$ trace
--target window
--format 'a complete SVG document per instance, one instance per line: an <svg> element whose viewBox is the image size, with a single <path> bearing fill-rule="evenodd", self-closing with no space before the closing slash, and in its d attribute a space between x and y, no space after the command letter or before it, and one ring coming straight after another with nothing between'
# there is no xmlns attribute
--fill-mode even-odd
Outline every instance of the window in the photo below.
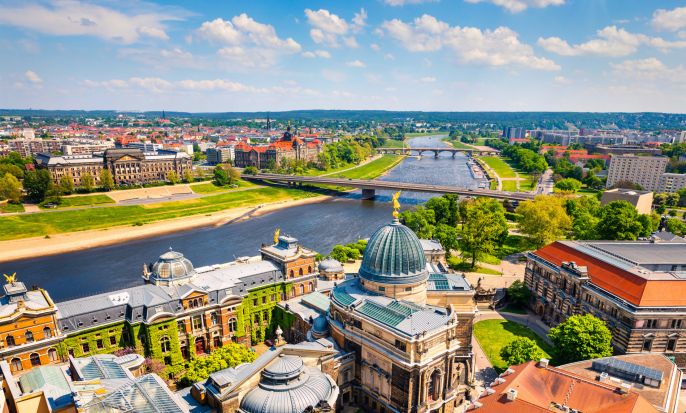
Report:
<svg viewBox="0 0 686 413"><path fill-rule="evenodd" d="M406 343L400 340L396 339L395 342L395 347L403 351L406 351Z"/></svg>
<svg viewBox="0 0 686 413"><path fill-rule="evenodd" d="M383 292L384 290L385 292L385 288L384 286L380 286L379 285L378 290Z"/></svg>
<svg viewBox="0 0 686 413"><path fill-rule="evenodd" d="M111 336L109 339L110 343L110 345L115 345L117 344L117 340L115 336Z"/></svg>
<svg viewBox="0 0 686 413"><path fill-rule="evenodd" d="M234 318L233 318L229 320L229 331L231 332L235 332L237 328L237 320Z"/></svg>
<svg viewBox="0 0 686 413"><path fill-rule="evenodd" d="M313 282L309 282L308 285L308 291L310 292L314 291L314 289Z"/></svg>
<svg viewBox="0 0 686 413"><path fill-rule="evenodd" d="M671 320L671 322L670 327L673 329L680 329L682 325L682 320L680 319L676 319L678 320Z"/></svg>
<svg viewBox="0 0 686 413"><path fill-rule="evenodd" d="M203 326L202 321L202 317L200 316L196 316L192 317L192 326L193 330L198 330L202 329Z"/></svg>
<svg viewBox="0 0 686 413"><path fill-rule="evenodd" d="M643 344L642 351L651 351L653 342L653 339L651 338L645 338Z"/></svg>
<svg viewBox="0 0 686 413"><path fill-rule="evenodd" d="M211 321L211 325L214 326L218 324L218 316L216 312L212 312L210 317Z"/></svg>
<svg viewBox="0 0 686 413"><path fill-rule="evenodd" d="M412 287L405 287L405 291L407 292L411 292L412 291Z"/></svg>
<svg viewBox="0 0 686 413"><path fill-rule="evenodd" d="M58 357L57 352L54 348L50 348L48 351L48 357L50 361L54 362L58 361Z"/></svg>
<svg viewBox="0 0 686 413"><path fill-rule="evenodd" d="M271 303L272 302L276 300L276 294L271 294L270 299Z"/></svg>
<svg viewBox="0 0 686 413"><path fill-rule="evenodd" d="M254 319L254 323L259 324L260 321L259 314L255 314Z"/></svg>
<svg viewBox="0 0 686 413"><path fill-rule="evenodd" d="M52 333L50 328L49 327L45 327L43 330L44 338L50 338L52 337Z"/></svg>
<svg viewBox="0 0 686 413"><path fill-rule="evenodd" d="M82 351L85 353L89 353L90 351L89 344L87 343L83 343L82 346Z"/></svg>
<svg viewBox="0 0 686 413"><path fill-rule="evenodd" d="M14 337L12 335L8 335L6 338L6 344L8 347L12 347L16 345Z"/></svg>
<svg viewBox="0 0 686 413"><path fill-rule="evenodd" d="M97 349L101 349L104 348L103 340L102 339L98 339L96 342L96 345Z"/></svg>
<svg viewBox="0 0 686 413"><path fill-rule="evenodd" d="M186 326L185 321L178 321L177 324L177 328L179 332L184 333L186 332Z"/></svg>
<svg viewBox="0 0 686 413"><path fill-rule="evenodd" d="M160 339L161 352L166 353L170 351L170 341L169 337L165 336Z"/></svg>
<svg viewBox="0 0 686 413"><path fill-rule="evenodd" d="M299 272L299 276L303 276L303 270L301 267L298 272Z"/></svg>
<svg viewBox="0 0 686 413"><path fill-rule="evenodd" d="M294 277L294 270L290 270L290 274L289 272L290 278L292 278Z"/></svg>
<svg viewBox="0 0 686 413"><path fill-rule="evenodd" d="M261 298L262 304L266 304L266 296L264 296Z"/></svg>
<svg viewBox="0 0 686 413"><path fill-rule="evenodd" d="M21 360L18 358L14 358L11 362L11 366L13 371L21 371L23 370L23 366Z"/></svg>
<svg viewBox="0 0 686 413"><path fill-rule="evenodd" d="M308 266L308 274L311 274L312 272L312 267L310 266Z"/></svg>
<svg viewBox="0 0 686 413"><path fill-rule="evenodd" d="M39 354L35 353L31 353L30 357L30 361L32 366L37 366L41 365L40 357Z"/></svg>
<svg viewBox="0 0 686 413"><path fill-rule="evenodd" d="M301 296L303 293L304 295L304 284L300 284L299 288Z"/></svg>
<svg viewBox="0 0 686 413"><path fill-rule="evenodd" d="M25 336L26 342L33 342L34 340L33 333L30 331L26 331Z"/></svg>
<svg viewBox="0 0 686 413"><path fill-rule="evenodd" d="M670 338L667 343L667 345L666 350L672 352L676 350L677 340L677 338Z"/></svg>
<svg viewBox="0 0 686 413"><path fill-rule="evenodd" d="M653 319L649 320L645 320L645 324L644 327L649 329L656 328L657 326L657 320Z"/></svg>
<svg viewBox="0 0 686 413"><path fill-rule="evenodd" d="M253 299L253 306L257 306L258 305L258 301L257 299Z"/></svg>

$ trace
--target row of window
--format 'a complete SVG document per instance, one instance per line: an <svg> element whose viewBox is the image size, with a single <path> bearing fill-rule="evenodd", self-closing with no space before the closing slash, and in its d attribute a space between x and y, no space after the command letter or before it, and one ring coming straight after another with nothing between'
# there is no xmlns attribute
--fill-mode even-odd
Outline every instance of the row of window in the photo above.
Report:
<svg viewBox="0 0 686 413"><path fill-rule="evenodd" d="M23 371L23 364L20 358L16 357L10 361L11 370L14 372ZM41 364L40 355L37 353L30 353L30 360L31 366L40 366ZM49 360L52 362L58 362L58 355L56 349L50 348L47 352Z"/></svg>
<svg viewBox="0 0 686 413"><path fill-rule="evenodd" d="M669 338L664 351L669 352L673 352L677 349L678 338ZM653 351L654 338L650 337L649 338L645 338L643 343L642 350L648 352Z"/></svg>
<svg viewBox="0 0 686 413"><path fill-rule="evenodd" d="M16 346L16 341L14 335L8 335L5 339L5 343L7 347L12 347ZM24 335L25 342L30 343L35 341L33 331L27 330ZM52 331L49 327L45 327L43 330L44 339L51 338L52 336Z"/></svg>

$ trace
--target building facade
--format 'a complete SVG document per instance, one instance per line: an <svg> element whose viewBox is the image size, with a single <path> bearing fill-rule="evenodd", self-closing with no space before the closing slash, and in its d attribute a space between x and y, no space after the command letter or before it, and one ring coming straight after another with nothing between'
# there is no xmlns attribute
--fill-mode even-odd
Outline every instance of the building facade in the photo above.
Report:
<svg viewBox="0 0 686 413"><path fill-rule="evenodd" d="M233 146L221 146L223 147L212 148L208 148L206 152L207 162L212 165L215 165L223 163L232 163L234 160L235 154Z"/></svg>
<svg viewBox="0 0 686 413"><path fill-rule="evenodd" d="M63 155L61 156L44 153L40 153L35 156L35 163L37 167L45 168L50 171L54 183L59 185L60 179L64 176L70 176L77 187L82 185L84 176L91 176L97 186L100 182L100 175L104 167L102 156L86 155Z"/></svg>
<svg viewBox="0 0 686 413"><path fill-rule="evenodd" d="M633 205L640 214L650 214L652 210L653 198L653 192L649 191L642 191L630 189L616 188L603 191L601 199L601 205L605 205L614 201L625 201Z"/></svg>
<svg viewBox="0 0 686 413"><path fill-rule="evenodd" d="M681 368L686 367L686 253L686 243L681 240L670 241L595 241L591 242L559 241L528 254L525 276L526 285L532 291L530 306L548 324L555 325L574 315L591 314L606 322L612 333L612 345L621 353L653 352L672 357Z"/></svg>
<svg viewBox="0 0 686 413"><path fill-rule="evenodd" d="M624 155L612 155L609 166L606 187L610 188L618 182L627 181L640 185L644 190L651 191L658 191L661 178L665 171L670 158L665 157Z"/></svg>
<svg viewBox="0 0 686 413"><path fill-rule="evenodd" d="M680 189L686 187L686 174L670 173L664 173L660 178L659 185L657 191L660 192L676 192Z"/></svg>
<svg viewBox="0 0 686 413"><path fill-rule="evenodd" d="M283 136L277 141L269 145L259 146L251 146L243 142L240 143L235 146L235 159L234 166L242 168L252 166L261 169L277 167L281 164L283 160L290 160L306 162L317 162L318 156L322 149L322 145L320 141L316 139L310 142L306 142L299 138L292 135L289 126Z"/></svg>

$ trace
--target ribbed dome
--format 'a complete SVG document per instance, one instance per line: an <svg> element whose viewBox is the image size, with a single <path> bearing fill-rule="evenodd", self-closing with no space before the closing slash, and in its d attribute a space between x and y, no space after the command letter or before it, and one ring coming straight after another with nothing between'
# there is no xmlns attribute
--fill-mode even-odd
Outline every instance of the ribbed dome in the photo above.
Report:
<svg viewBox="0 0 686 413"><path fill-rule="evenodd" d="M319 270L321 271L330 272L343 272L344 270L342 264L338 261L334 259L329 257L320 262L319 266Z"/></svg>
<svg viewBox="0 0 686 413"><path fill-rule="evenodd" d="M367 245L359 273L362 278L367 280L381 283L396 284L414 283L426 280L429 276L426 267L426 262L422 246L418 238L413 231L396 220L392 223L381 227L370 238Z"/></svg>
<svg viewBox="0 0 686 413"><path fill-rule="evenodd" d="M170 283L181 280L186 280L192 277L195 273L192 263L183 254L170 249L169 251L161 255L157 261L152 265L152 273L150 277L154 282Z"/></svg>

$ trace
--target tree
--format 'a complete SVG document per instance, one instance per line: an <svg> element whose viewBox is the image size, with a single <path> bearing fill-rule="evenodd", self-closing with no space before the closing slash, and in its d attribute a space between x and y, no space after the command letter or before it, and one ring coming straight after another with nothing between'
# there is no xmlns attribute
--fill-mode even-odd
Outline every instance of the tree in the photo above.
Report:
<svg viewBox="0 0 686 413"><path fill-rule="evenodd" d="M173 185L175 185L179 180L178 174L174 171L172 170L167 173L167 181Z"/></svg>
<svg viewBox="0 0 686 413"><path fill-rule="evenodd" d="M578 192L581 188L581 182L573 178L566 178L557 182L554 187L559 190L563 192L569 192L573 193Z"/></svg>
<svg viewBox="0 0 686 413"><path fill-rule="evenodd" d="M572 221L572 237L576 239L587 240L597 239L596 227L599 220L598 218L601 207L600 201L596 197L586 196L575 198L570 198L565 201L565 208Z"/></svg>
<svg viewBox="0 0 686 413"><path fill-rule="evenodd" d="M666 202L667 206L673 207L677 206L680 200L680 196L677 192L667 193L667 200Z"/></svg>
<svg viewBox="0 0 686 413"><path fill-rule="evenodd" d="M193 175L190 169L186 169L184 172L183 177L184 182L186 183L190 183L194 181L193 176Z"/></svg>
<svg viewBox="0 0 686 413"><path fill-rule="evenodd" d="M81 188L86 192L92 192L95 186L95 180L93 176L89 173L84 173L81 177Z"/></svg>
<svg viewBox="0 0 686 413"><path fill-rule="evenodd" d="M114 180L111 172L107 169L102 169L100 173L100 182L101 186L105 191L109 191L114 189L115 187Z"/></svg>
<svg viewBox="0 0 686 413"><path fill-rule="evenodd" d="M341 245L335 245L330 255L332 258L342 263L344 263L348 261L348 256L347 254L348 252L345 246Z"/></svg>
<svg viewBox="0 0 686 413"><path fill-rule="evenodd" d="M616 188L630 189L637 190L643 190L643 188L641 185L628 180L622 180L615 182L612 186L613 189Z"/></svg>
<svg viewBox="0 0 686 413"><path fill-rule="evenodd" d="M22 194L22 190L21 185L17 177L10 173L6 173L0 180L0 199L6 199L12 203L20 203Z"/></svg>
<svg viewBox="0 0 686 413"><path fill-rule="evenodd" d="M215 185L219 186L223 186L228 185L230 181L229 176L227 172L221 165L217 165L214 169L213 174L213 180Z"/></svg>
<svg viewBox="0 0 686 413"><path fill-rule="evenodd" d="M613 201L603 206L600 211L599 216L599 221L596 227L599 239L612 240L635 240L649 229L644 226L648 223L639 219L639 215L634 206L625 201Z"/></svg>
<svg viewBox="0 0 686 413"><path fill-rule="evenodd" d="M525 234L529 235L536 245L540 247L564 236L571 226L571 221L565 210L563 203L563 199L559 197L546 195L539 195L532 201L526 201L522 203L517 207L516 212L521 215L519 222L520 231Z"/></svg>
<svg viewBox="0 0 686 413"><path fill-rule="evenodd" d="M509 366L518 365L533 360L538 360L544 357L544 353L536 343L535 341L527 337L518 337L511 341L503 347L500 352L500 356Z"/></svg>
<svg viewBox="0 0 686 413"><path fill-rule="evenodd" d="M244 169L244 174L251 175L256 175L258 172L257 168L254 166L249 166L245 168Z"/></svg>
<svg viewBox="0 0 686 413"><path fill-rule="evenodd" d="M604 184L603 180L597 176L596 175L593 171L589 171L587 175L583 180L584 183L590 188L595 190L599 190L603 188Z"/></svg>
<svg viewBox="0 0 686 413"><path fill-rule="evenodd" d="M603 321L590 314L585 315L576 315L569 317L566 321L551 329L548 335L556 348L556 360L566 363L609 356L613 355L611 342L612 338L611 332Z"/></svg>
<svg viewBox="0 0 686 413"><path fill-rule="evenodd" d="M59 191L63 194L71 194L74 190L74 181L71 175L66 174L61 177L59 183Z"/></svg>
<svg viewBox="0 0 686 413"><path fill-rule="evenodd" d="M39 169L35 171L30 171L25 174L24 183L24 187L27 193L28 198L36 202L42 202L45 198L48 192L53 186L51 174L47 169Z"/></svg>
<svg viewBox="0 0 686 413"><path fill-rule="evenodd" d="M208 378L210 374L223 369L254 361L257 356L255 352L251 351L244 345L235 343L229 343L221 347L216 349L206 356L202 357L194 357L188 364L187 370L178 382L179 387L186 387Z"/></svg>
<svg viewBox="0 0 686 413"><path fill-rule="evenodd" d="M228 165L227 170L230 184L235 184L240 180L241 176L240 172L236 169Z"/></svg>
<svg viewBox="0 0 686 413"><path fill-rule="evenodd" d="M419 238L429 239L433 238L436 220L434 210L422 206L420 206L410 210L405 211L400 214L400 221L409 228L414 231Z"/></svg>
<svg viewBox="0 0 686 413"><path fill-rule="evenodd" d="M686 224L681 219L675 218L671 218L666 221L666 226L667 230L679 236L683 236L686 235Z"/></svg>
<svg viewBox="0 0 686 413"><path fill-rule="evenodd" d="M462 210L461 217L463 221L459 243L463 256L469 258L471 262L471 267L474 268L478 259L482 254L494 252L499 242L502 242L508 234L508 229L505 215L505 211L501 204L496 200L484 198L478 198L461 202Z"/></svg>
<svg viewBox="0 0 686 413"><path fill-rule="evenodd" d="M458 250L459 246L458 240L459 236L459 232L456 227L441 223L439 223L436 227L434 231L434 238L440 242L446 252L449 256L452 250Z"/></svg>
<svg viewBox="0 0 686 413"><path fill-rule="evenodd" d="M507 296L510 302L515 305L521 308L525 307L529 300L531 292L522 280L515 280L507 289Z"/></svg>

